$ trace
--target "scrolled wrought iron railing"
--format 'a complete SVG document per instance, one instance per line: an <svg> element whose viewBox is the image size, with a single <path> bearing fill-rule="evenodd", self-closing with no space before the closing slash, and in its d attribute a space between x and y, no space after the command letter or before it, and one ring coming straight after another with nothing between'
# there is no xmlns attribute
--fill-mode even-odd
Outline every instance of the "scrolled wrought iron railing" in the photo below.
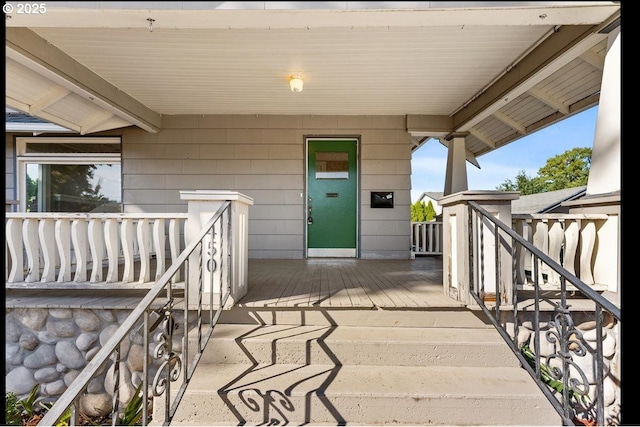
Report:
<svg viewBox="0 0 640 427"><path fill-rule="evenodd" d="M619 425L622 410L618 392L621 382L619 366L621 317L620 308L574 275L475 202L470 201L469 230L470 294L495 327L559 414L564 425ZM518 246L530 252L533 256L532 291L525 292L517 288L516 254ZM543 290L538 269L542 265L559 276L560 284L558 291ZM501 276L501 266L505 252L511 257L513 277L506 279ZM492 268L486 268L485 257L496 263ZM495 278L485 274L485 270L495 271ZM486 230L494 241L485 241ZM494 250L494 254L486 254L487 247ZM584 327L575 324L577 319Z"/></svg>
<svg viewBox="0 0 640 427"><path fill-rule="evenodd" d="M83 398L91 381L106 370L113 378L112 401L110 418L112 426L123 424L127 404L120 388L121 367L120 354L125 341L134 335L142 336L144 350L143 376L135 396L140 402L136 425L148 425L152 417L158 416L154 423L169 425L175 413L215 326L230 296L232 280L232 267L231 209L229 200L223 204L144 297L44 416L38 425L54 425L71 409L71 425L77 425L79 416L82 412ZM209 298L208 311L203 310L203 298L207 287ZM197 268L200 274L190 276L189 268ZM172 393L172 384L180 381L178 389ZM174 279L179 273L185 279L181 282ZM195 354L189 359L191 347L195 347ZM153 404L162 404L162 408L153 408ZM208 312L208 323L203 321ZM190 296L190 290L198 294ZM203 275L203 267L208 271ZM190 340L190 336L198 335Z"/></svg>

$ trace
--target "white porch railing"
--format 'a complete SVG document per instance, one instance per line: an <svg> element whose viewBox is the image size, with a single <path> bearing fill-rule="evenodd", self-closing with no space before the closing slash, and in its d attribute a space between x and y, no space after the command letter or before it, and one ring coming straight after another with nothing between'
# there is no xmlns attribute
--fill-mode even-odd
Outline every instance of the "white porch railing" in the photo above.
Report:
<svg viewBox="0 0 640 427"><path fill-rule="evenodd" d="M442 222L438 221L431 221L427 222L411 222L411 258L414 259L416 255L442 255L443 251L442 240L443 229L442 228Z"/></svg>
<svg viewBox="0 0 640 427"><path fill-rule="evenodd" d="M159 280L167 267L164 259L176 260L184 246L184 230L187 214L176 213L166 214L91 214L69 213L6 213L6 256L5 279L7 284L40 282L45 283L83 282L94 283L102 282L143 283ZM150 270L155 263L155 272ZM120 264L124 270L119 271Z"/></svg>
<svg viewBox="0 0 640 427"><path fill-rule="evenodd" d="M615 290L617 279L613 266L618 260L609 248L616 247L617 237L617 217L604 214L513 214L512 219L513 229L520 235L586 284L597 290ZM518 245L516 253L516 280L519 288L532 287L534 266L533 254ZM538 279L541 289L557 289L560 285L560 275L538 260Z"/></svg>

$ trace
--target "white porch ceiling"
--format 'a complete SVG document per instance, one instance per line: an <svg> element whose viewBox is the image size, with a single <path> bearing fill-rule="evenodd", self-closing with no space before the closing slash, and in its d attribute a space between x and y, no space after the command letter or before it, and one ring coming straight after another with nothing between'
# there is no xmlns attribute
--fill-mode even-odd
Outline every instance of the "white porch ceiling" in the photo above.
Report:
<svg viewBox="0 0 640 427"><path fill-rule="evenodd" d="M455 132L467 132L468 159L475 163L475 158L541 128L597 104L607 43L607 26L620 16L620 2L163 2L48 2L46 13L28 16L13 12L6 21L6 105L84 134L131 125L155 132L160 128L162 116L189 114L407 115L407 127L417 147L431 137L440 138ZM296 73L305 81L302 93L291 93L287 80Z"/></svg>

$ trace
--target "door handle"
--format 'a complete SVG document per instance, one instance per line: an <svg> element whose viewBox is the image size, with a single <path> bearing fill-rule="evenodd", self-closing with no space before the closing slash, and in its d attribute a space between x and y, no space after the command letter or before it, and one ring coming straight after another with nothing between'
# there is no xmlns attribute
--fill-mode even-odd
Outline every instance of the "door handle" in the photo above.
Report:
<svg viewBox="0 0 640 427"><path fill-rule="evenodd" d="M307 224L311 225L312 223L313 225L313 220L311 216L310 215L307 219Z"/></svg>

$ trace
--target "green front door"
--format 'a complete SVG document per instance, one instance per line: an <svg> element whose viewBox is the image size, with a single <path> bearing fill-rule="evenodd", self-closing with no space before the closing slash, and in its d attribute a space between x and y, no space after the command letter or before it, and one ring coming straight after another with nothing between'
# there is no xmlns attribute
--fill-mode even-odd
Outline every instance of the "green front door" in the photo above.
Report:
<svg viewBox="0 0 640 427"><path fill-rule="evenodd" d="M307 210L307 257L357 257L357 141L346 139L335 140L319 139L308 139Z"/></svg>

